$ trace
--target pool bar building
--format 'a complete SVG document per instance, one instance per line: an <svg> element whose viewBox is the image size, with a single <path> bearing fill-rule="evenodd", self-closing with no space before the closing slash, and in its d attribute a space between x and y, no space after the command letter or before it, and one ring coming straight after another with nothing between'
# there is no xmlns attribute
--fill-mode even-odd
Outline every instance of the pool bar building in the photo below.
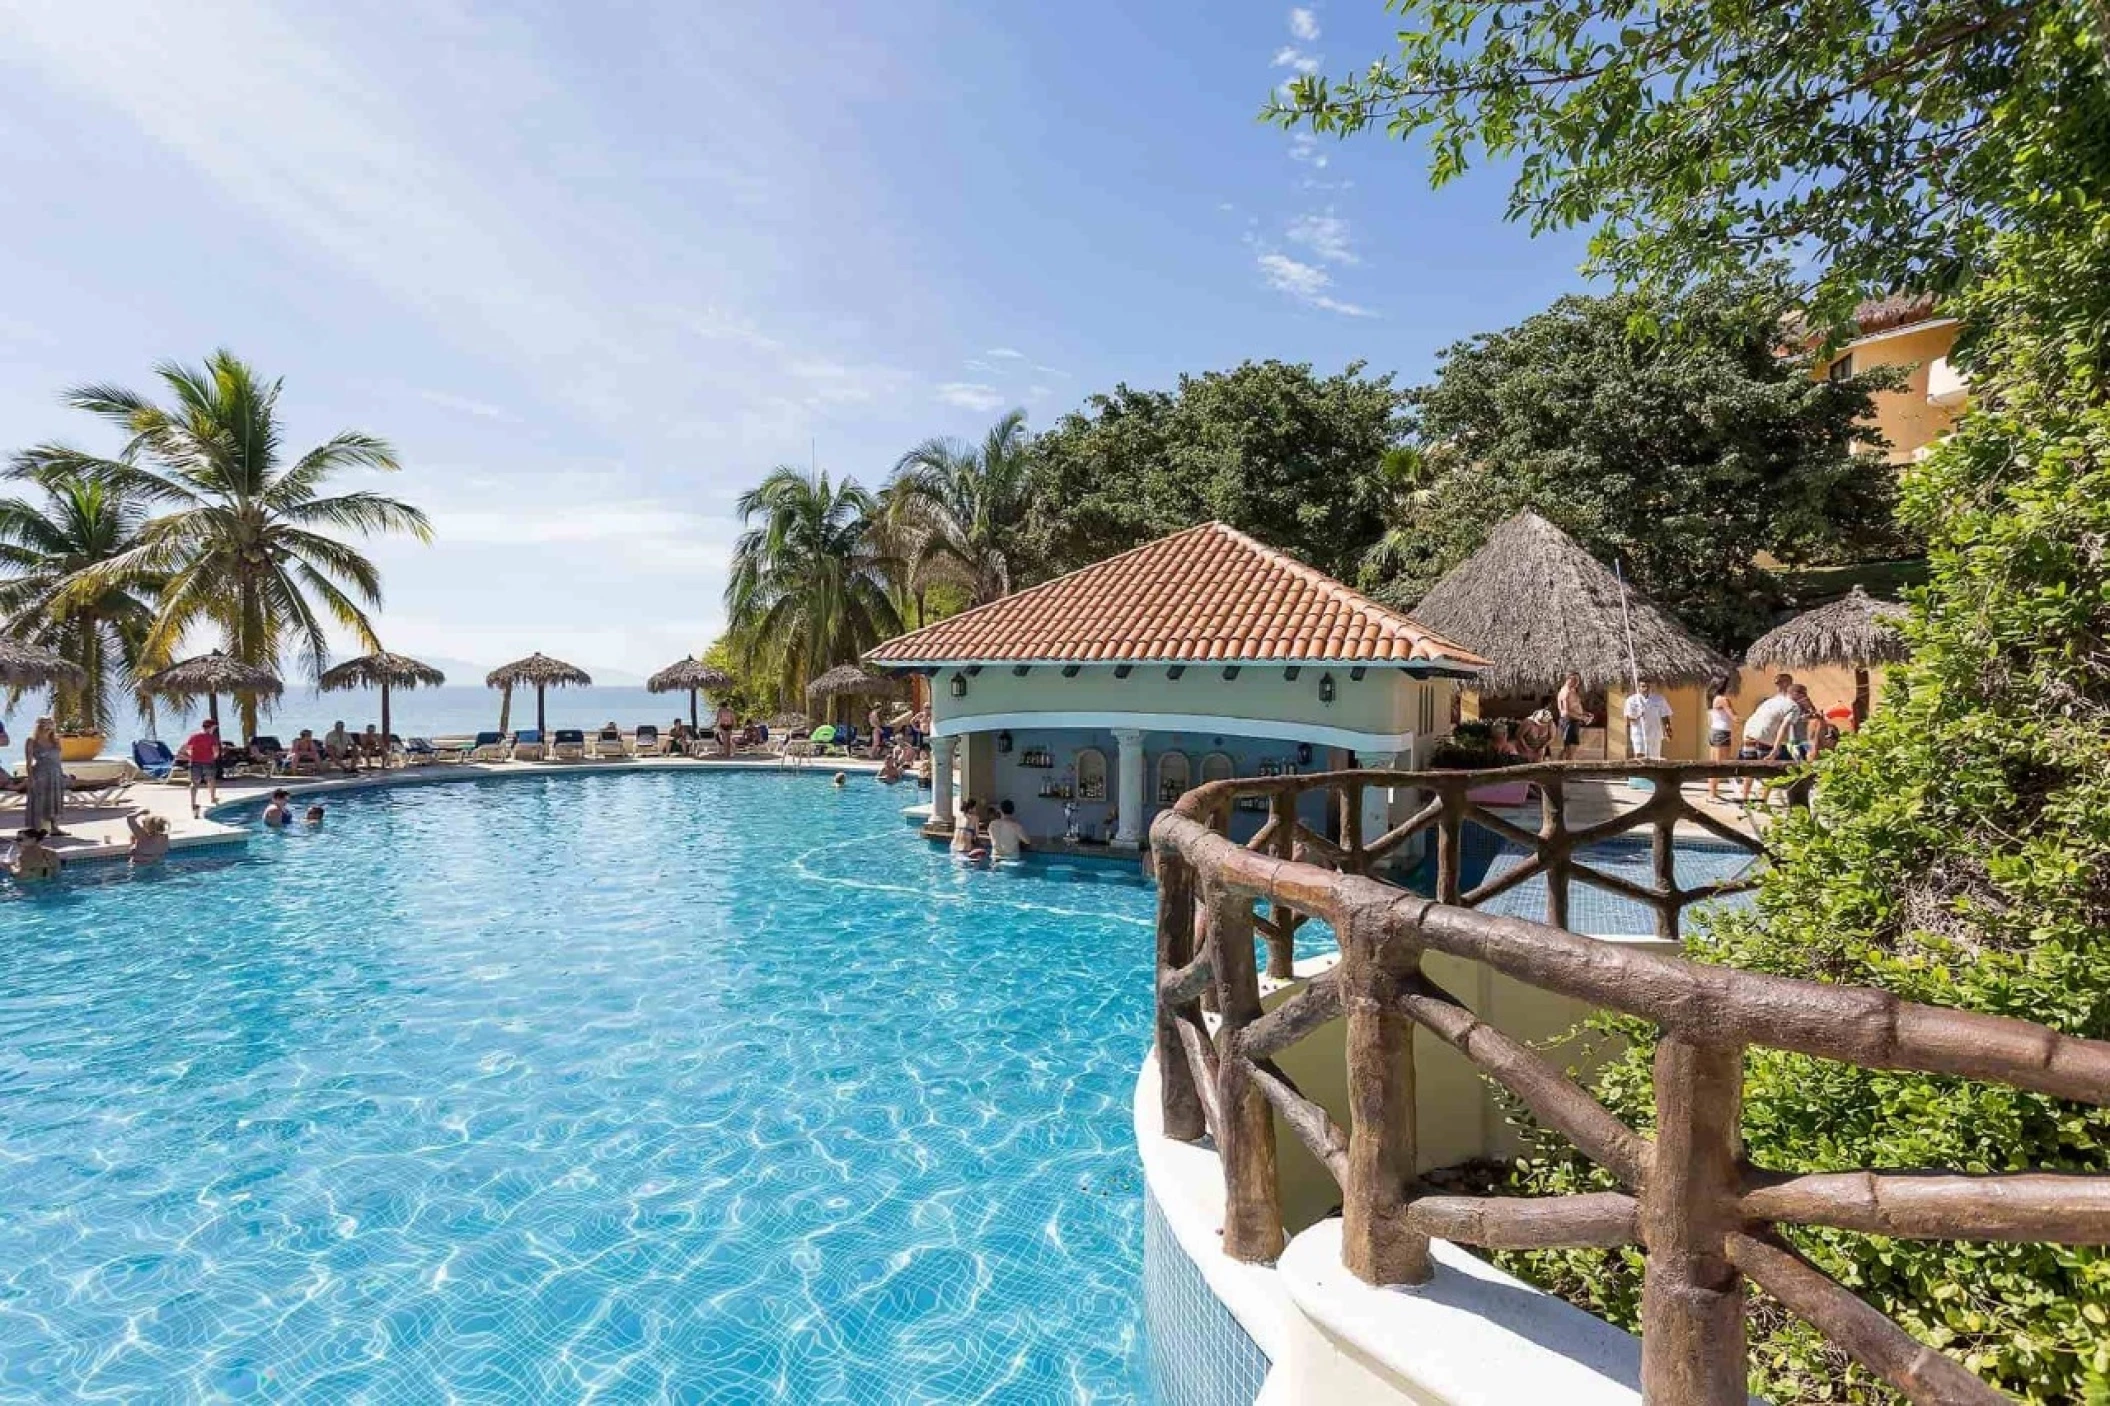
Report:
<svg viewBox="0 0 2110 1406"><path fill-rule="evenodd" d="M866 655L873 666L930 678L934 764L929 834L949 834L961 803L1011 800L1030 838L1138 850L1156 813L1205 780L1419 765L1450 724L1455 689L1486 661L1404 616L1219 522L1183 531L884 643ZM1365 822L1380 831L1407 798L1373 790ZM1258 829L1265 815L1234 816L1234 835ZM1313 815L1313 829L1339 821Z"/></svg>

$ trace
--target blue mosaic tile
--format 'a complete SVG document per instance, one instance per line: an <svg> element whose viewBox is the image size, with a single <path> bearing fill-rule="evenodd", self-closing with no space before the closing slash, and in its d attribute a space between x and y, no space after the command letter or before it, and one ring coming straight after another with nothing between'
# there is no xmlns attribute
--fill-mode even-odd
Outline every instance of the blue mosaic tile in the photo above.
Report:
<svg viewBox="0 0 2110 1406"><path fill-rule="evenodd" d="M1269 1359L1213 1292L1178 1240L1154 1197L1146 1193L1144 1224L1144 1301L1153 1393L1157 1406L1250 1406L1262 1389L1271 1366Z"/></svg>

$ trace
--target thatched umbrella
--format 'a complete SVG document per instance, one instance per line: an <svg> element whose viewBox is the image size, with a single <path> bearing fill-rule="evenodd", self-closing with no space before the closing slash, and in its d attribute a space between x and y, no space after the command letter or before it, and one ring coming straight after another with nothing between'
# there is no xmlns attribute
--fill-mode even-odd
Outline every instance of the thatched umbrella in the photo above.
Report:
<svg viewBox="0 0 2110 1406"><path fill-rule="evenodd" d="M217 650L172 665L144 679L139 687L147 694L179 700L191 700L202 696L208 700L207 716L217 721L218 696L223 693L253 702L277 698L283 691L283 682L267 669L246 664Z"/></svg>
<svg viewBox="0 0 2110 1406"><path fill-rule="evenodd" d="M537 731L546 731L545 692L548 687L591 686L591 677L576 666L548 657L538 652L498 668L487 675L487 686L508 691L516 685L531 684L536 689Z"/></svg>
<svg viewBox="0 0 2110 1406"><path fill-rule="evenodd" d="M647 690L655 694L688 691L691 699L691 726L694 731L699 728L698 694L699 690L718 690L730 687L734 680L723 671L693 658L685 658L653 675L647 682Z"/></svg>
<svg viewBox="0 0 2110 1406"><path fill-rule="evenodd" d="M1580 673L1585 690L1603 691L1630 686L1629 625L1631 629L1633 672L1658 684L1688 683L1728 676L1732 663L1628 588L1623 611L1621 581L1558 528L1528 509L1499 526L1478 551L1444 577L1410 613L1416 622L1491 660L1471 685L1484 696L1537 695L1555 691L1568 671Z"/></svg>
<svg viewBox="0 0 2110 1406"><path fill-rule="evenodd" d="M844 664L830 670L810 682L805 690L809 699L832 699L857 696L900 697L902 686L892 678L870 672L858 664Z"/></svg>
<svg viewBox="0 0 2110 1406"><path fill-rule="evenodd" d="M382 765L385 770L390 762L389 738L392 734L391 709L391 688L398 687L413 689L421 685L437 687L444 684L444 674L434 667L409 657L382 651L346 661L323 673L317 680L317 688L322 692L343 691L376 686L380 692L380 727L382 738Z"/></svg>
<svg viewBox="0 0 2110 1406"><path fill-rule="evenodd" d="M1870 698L1869 668L1902 661L1910 654L1900 628L1909 613L1903 605L1871 598L1858 584L1845 597L1796 616L1761 637L1746 649L1746 662L1753 667L1798 670L1835 665L1853 668L1855 677L1853 712L1856 727L1867 720Z"/></svg>
<svg viewBox="0 0 2110 1406"><path fill-rule="evenodd" d="M0 685L11 689L78 688L86 683L85 671L56 653L28 643L0 636Z"/></svg>

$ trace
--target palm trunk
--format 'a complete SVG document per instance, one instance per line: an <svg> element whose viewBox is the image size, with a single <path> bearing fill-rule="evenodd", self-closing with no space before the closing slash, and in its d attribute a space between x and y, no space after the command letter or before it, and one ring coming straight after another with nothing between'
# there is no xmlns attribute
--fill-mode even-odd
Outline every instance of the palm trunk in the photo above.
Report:
<svg viewBox="0 0 2110 1406"><path fill-rule="evenodd" d="M502 736L509 730L512 687L508 684L501 687L501 709L498 722L498 731Z"/></svg>
<svg viewBox="0 0 2110 1406"><path fill-rule="evenodd" d="M390 752L389 739L391 731L390 684L384 678L380 687L380 721L382 740L381 769L388 770L390 763Z"/></svg>

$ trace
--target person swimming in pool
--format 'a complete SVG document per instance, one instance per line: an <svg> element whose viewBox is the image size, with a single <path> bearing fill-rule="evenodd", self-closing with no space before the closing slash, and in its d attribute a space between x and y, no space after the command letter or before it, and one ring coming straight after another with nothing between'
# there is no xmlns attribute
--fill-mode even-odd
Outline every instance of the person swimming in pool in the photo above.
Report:
<svg viewBox="0 0 2110 1406"><path fill-rule="evenodd" d="M262 822L269 828L284 828L290 823L292 816L290 792L282 788L271 792L270 802L262 816Z"/></svg>
<svg viewBox="0 0 2110 1406"><path fill-rule="evenodd" d="M62 862L58 854L44 843L48 833L41 827L29 827L18 832L13 854L4 864L5 870L18 880L27 880L53 878L58 875Z"/></svg>

